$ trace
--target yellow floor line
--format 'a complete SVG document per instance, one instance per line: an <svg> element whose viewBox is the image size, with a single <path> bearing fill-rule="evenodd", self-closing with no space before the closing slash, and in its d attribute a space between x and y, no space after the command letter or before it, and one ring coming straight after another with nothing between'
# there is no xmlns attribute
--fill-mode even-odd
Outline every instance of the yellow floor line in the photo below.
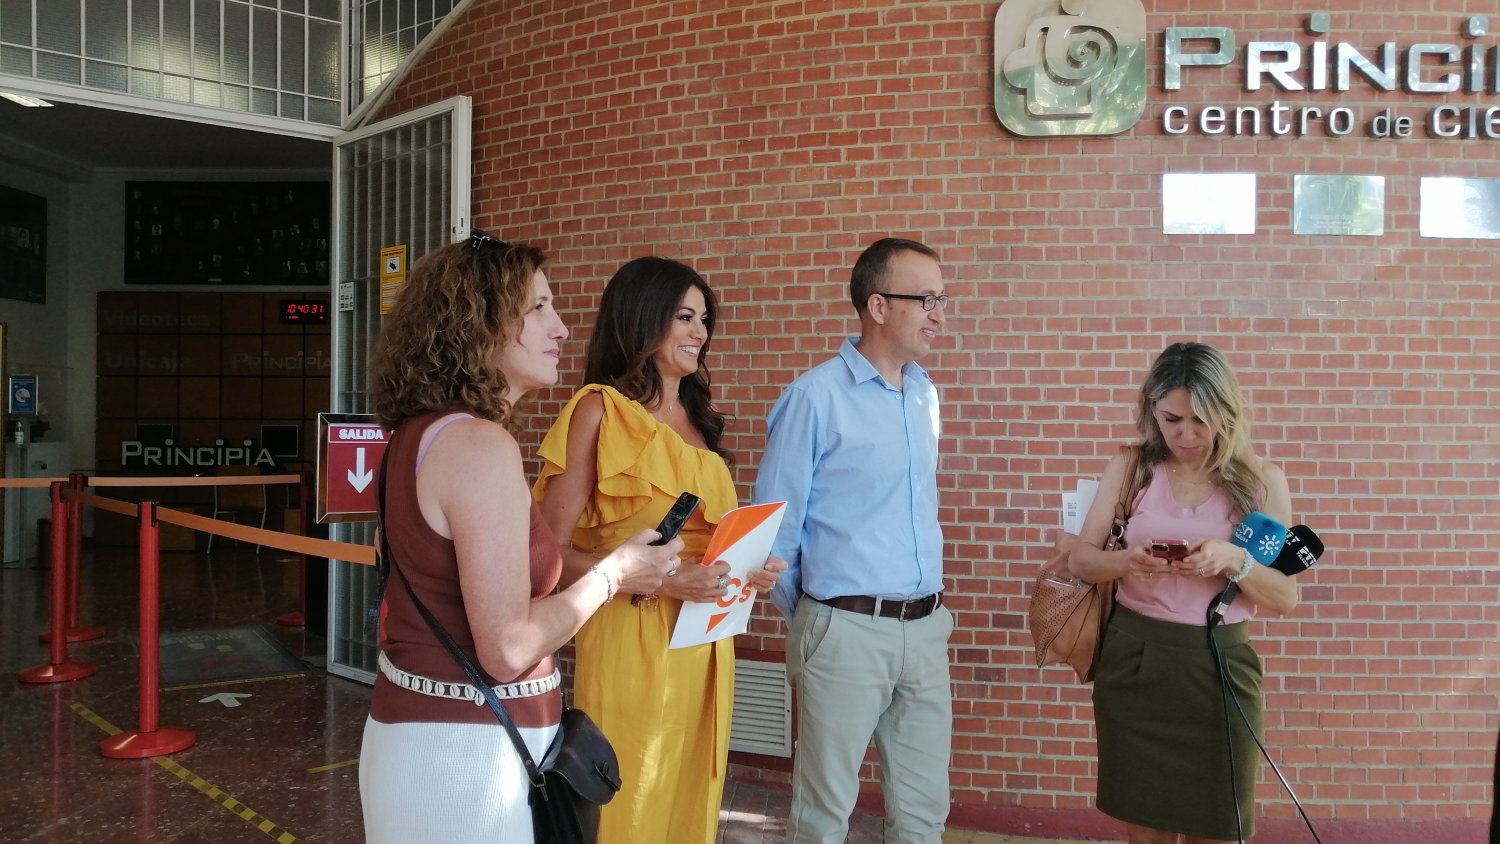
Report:
<svg viewBox="0 0 1500 844"><path fill-rule="evenodd" d="M152 762L175 775L201 793L211 798L239 817L247 821L281 844L299 844L300 839L212 784L165 756L151 757ZM69 706L82 718L111 736L119 734L123 731L81 703L73 702Z"/></svg>
<svg viewBox="0 0 1500 844"><path fill-rule="evenodd" d="M288 673L290 674L274 675L234 680L225 680L201 683L167 686L161 687L161 691L170 691L194 689L231 685L239 685L271 680L290 679L305 679L307 675L303 673Z"/></svg>
<svg viewBox="0 0 1500 844"><path fill-rule="evenodd" d="M357 758L310 768L306 769L306 773L320 773L358 764L360 760Z"/></svg>

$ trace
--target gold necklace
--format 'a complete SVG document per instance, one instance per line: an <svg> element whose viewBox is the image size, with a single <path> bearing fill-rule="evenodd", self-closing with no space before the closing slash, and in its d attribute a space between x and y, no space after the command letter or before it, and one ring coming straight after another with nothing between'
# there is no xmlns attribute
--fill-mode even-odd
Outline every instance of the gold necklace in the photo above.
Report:
<svg viewBox="0 0 1500 844"><path fill-rule="evenodd" d="M1212 485L1217 482L1211 477L1205 476L1197 478L1192 478L1186 477L1185 473L1181 473L1176 465L1168 464L1169 471L1183 482L1195 486L1208 485Z"/></svg>

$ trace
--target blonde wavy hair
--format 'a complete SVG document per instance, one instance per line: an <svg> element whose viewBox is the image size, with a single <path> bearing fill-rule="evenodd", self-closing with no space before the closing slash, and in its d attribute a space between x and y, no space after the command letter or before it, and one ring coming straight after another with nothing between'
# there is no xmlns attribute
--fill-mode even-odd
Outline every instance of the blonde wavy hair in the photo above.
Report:
<svg viewBox="0 0 1500 844"><path fill-rule="evenodd" d="M421 414L461 406L484 418L506 424L513 409L505 398L508 387L505 375L495 365L496 354L518 336L523 315L533 299L533 277L546 261L541 251L530 246L509 244L478 232L468 240L435 249L415 263L407 283L375 341L370 367L370 405L383 427L394 431L403 421Z"/></svg>
<svg viewBox="0 0 1500 844"><path fill-rule="evenodd" d="M1136 470L1139 489L1149 482L1155 466L1170 457L1170 451L1153 412L1158 401L1177 388L1186 390L1195 414L1206 422L1215 435L1205 464L1214 474L1229 498L1234 515L1242 517L1258 508L1264 496L1264 486L1258 463L1251 446L1249 409L1234 372L1220 352L1204 343L1177 343L1168 347L1158 356L1142 386L1136 410L1136 427L1141 435L1140 456Z"/></svg>

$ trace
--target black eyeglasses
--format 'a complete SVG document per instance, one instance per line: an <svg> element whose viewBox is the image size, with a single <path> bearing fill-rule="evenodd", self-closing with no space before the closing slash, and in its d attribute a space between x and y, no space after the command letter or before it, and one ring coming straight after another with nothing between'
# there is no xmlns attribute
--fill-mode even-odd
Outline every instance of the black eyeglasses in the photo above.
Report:
<svg viewBox="0 0 1500 844"><path fill-rule="evenodd" d="M503 247L509 246L506 242L487 233L476 229L471 229L469 240L470 249L478 250L485 244L494 244Z"/></svg>
<svg viewBox="0 0 1500 844"><path fill-rule="evenodd" d="M922 302L922 309L930 312L941 305L946 312L951 300L946 294L899 294L876 291L877 294L890 299L897 299Z"/></svg>

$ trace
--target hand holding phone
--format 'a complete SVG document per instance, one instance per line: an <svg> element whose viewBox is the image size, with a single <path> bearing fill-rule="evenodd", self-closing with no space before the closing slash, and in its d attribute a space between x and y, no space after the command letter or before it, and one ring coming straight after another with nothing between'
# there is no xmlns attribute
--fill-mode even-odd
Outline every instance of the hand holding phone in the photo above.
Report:
<svg viewBox="0 0 1500 844"><path fill-rule="evenodd" d="M655 546L663 545L675 538L692 514L701 503L701 498L689 492L684 492L677 499L657 527L657 531L661 534L661 538L649 544Z"/></svg>
<svg viewBox="0 0 1500 844"><path fill-rule="evenodd" d="M1150 553L1154 556L1172 562L1180 561L1188 555L1189 549L1187 541L1179 539L1152 539L1150 543Z"/></svg>
<svg viewBox="0 0 1500 844"><path fill-rule="evenodd" d="M656 529L661 536L648 544L652 546L663 546L673 541L692 514L701 503L701 498L689 492L684 492L677 499L658 525ZM631 601L632 605L641 606L656 600L656 594L637 593L632 596ZM675 561L673 567L666 572L667 577L675 576L677 570Z"/></svg>

